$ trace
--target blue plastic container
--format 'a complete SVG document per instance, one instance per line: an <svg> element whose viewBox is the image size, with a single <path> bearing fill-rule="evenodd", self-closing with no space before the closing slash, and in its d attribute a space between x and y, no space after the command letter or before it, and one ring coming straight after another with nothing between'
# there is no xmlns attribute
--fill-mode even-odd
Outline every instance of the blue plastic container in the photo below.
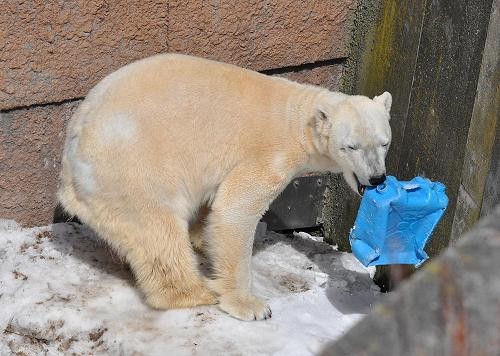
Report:
<svg viewBox="0 0 500 356"><path fill-rule="evenodd" d="M350 233L350 241L353 253L365 266L396 264L413 264L417 266L424 262L428 257L424 248L430 236L446 209L448 202L444 185L418 176L410 181L399 182L394 176L389 176L384 183L376 187L367 187L363 196L355 224Z"/></svg>

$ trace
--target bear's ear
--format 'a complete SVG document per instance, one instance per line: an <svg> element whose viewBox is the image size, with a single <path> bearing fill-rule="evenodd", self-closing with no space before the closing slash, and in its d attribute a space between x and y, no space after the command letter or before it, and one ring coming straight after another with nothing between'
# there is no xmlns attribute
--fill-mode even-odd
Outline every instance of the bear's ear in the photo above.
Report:
<svg viewBox="0 0 500 356"><path fill-rule="evenodd" d="M383 94L374 97L373 100L381 104L386 108L387 112L390 112L392 104L392 95L388 92L384 92Z"/></svg>
<svg viewBox="0 0 500 356"><path fill-rule="evenodd" d="M315 113L315 118L316 122L325 122L328 120L327 116L325 112L322 108L316 108Z"/></svg>
<svg viewBox="0 0 500 356"><path fill-rule="evenodd" d="M329 136L329 132L331 127L331 121L325 111L321 107L317 107L315 111L314 116L314 124L315 130L320 136L327 137Z"/></svg>

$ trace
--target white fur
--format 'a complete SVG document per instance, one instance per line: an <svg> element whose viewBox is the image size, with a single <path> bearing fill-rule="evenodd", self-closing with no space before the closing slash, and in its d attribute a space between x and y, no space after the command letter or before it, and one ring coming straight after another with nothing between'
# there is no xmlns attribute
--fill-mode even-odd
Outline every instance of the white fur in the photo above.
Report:
<svg viewBox="0 0 500 356"><path fill-rule="evenodd" d="M376 102L381 103L385 108L387 112L390 112L392 104L392 96L390 93L386 92L385 92L379 96L375 96L373 100Z"/></svg>
<svg viewBox="0 0 500 356"><path fill-rule="evenodd" d="M77 185L82 193L86 195L94 195L96 188L96 182L93 170L91 164L83 159L78 155L79 139L78 137L74 137L69 141L68 150L68 158L70 162L71 170L73 176Z"/></svg>
<svg viewBox="0 0 500 356"><path fill-rule="evenodd" d="M107 142L111 143L120 140L132 140L136 136L137 130L137 124L131 116L124 113L117 113L112 116L104 120L102 126L101 137L103 142Z"/></svg>

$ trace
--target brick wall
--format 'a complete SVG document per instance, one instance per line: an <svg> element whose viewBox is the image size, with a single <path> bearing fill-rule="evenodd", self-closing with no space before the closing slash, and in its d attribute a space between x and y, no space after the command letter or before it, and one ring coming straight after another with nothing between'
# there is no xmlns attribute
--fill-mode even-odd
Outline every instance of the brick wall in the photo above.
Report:
<svg viewBox="0 0 500 356"><path fill-rule="evenodd" d="M350 27L357 0L276 1L256 1L236 2L225 0L212 1L146 0L124 1L84 0L53 1L6 1L0 14L0 165L0 218L16 219L21 224L30 226L51 223L56 205L55 195L66 122L90 88L107 74L131 61L161 52L180 52L228 62L272 75L281 75L294 80L336 88L348 53Z"/></svg>

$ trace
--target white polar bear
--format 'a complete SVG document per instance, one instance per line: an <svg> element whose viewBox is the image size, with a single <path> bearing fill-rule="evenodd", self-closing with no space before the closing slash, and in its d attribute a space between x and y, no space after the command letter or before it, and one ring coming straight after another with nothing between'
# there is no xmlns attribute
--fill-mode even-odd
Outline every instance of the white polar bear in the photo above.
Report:
<svg viewBox="0 0 500 356"><path fill-rule="evenodd" d="M156 308L175 308L218 303L220 308L236 318L245 320L264 319L272 315L266 303L251 293L250 257L256 225L270 203L294 177L312 171L342 172L352 189L361 193L363 186L380 183L385 177L385 158L391 139L389 112L392 98L388 92L372 99L361 96L352 96L261 74L218 62L176 54L164 54L137 61L112 73L91 90L70 121L63 156L59 199L66 210L90 226L128 261L148 304ZM198 270L192 246L203 247L213 263L213 276L209 279L202 278Z"/></svg>

